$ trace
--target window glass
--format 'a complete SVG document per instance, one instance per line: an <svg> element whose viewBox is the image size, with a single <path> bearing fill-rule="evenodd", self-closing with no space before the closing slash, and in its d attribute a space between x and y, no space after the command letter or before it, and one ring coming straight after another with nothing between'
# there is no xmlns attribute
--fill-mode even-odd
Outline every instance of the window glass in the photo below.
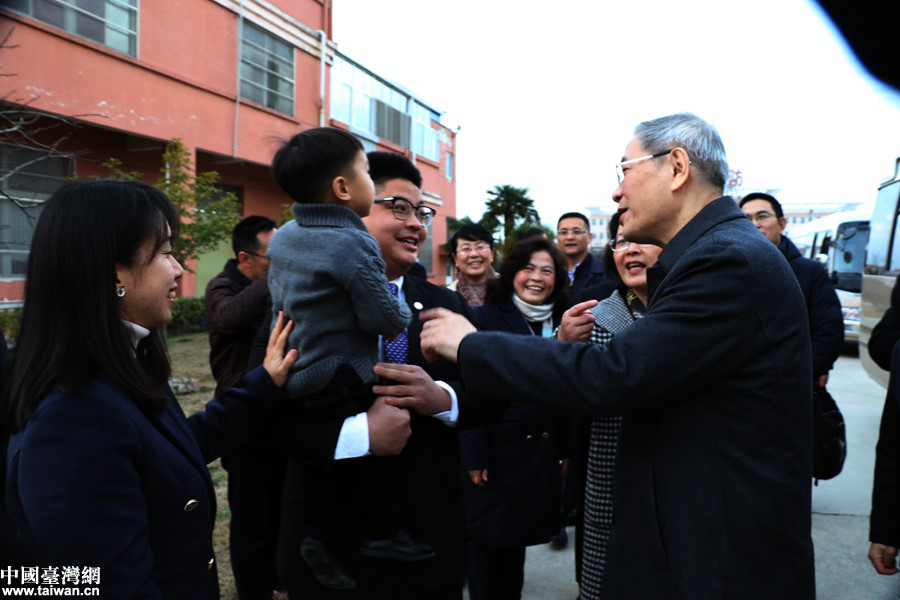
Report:
<svg viewBox="0 0 900 600"><path fill-rule="evenodd" d="M418 255L418 261L425 267L426 271L429 275L433 273L433 242L432 237L434 221L426 227L427 232L427 236Z"/></svg>
<svg viewBox="0 0 900 600"><path fill-rule="evenodd" d="M11 9L28 15L43 22L126 54L135 56L137 45L137 0L16 0L4 4Z"/></svg>
<svg viewBox="0 0 900 600"><path fill-rule="evenodd" d="M241 81L240 92L242 97L289 115L293 115L294 79L293 46L271 35L250 23L244 22L242 30L241 59Z"/></svg>
<svg viewBox="0 0 900 600"><path fill-rule="evenodd" d="M50 156L44 152L16 146L0 144L0 179L6 196L0 196L0 239L0 278L16 278L24 276L33 231L45 200L62 185L72 173L72 159L62 156Z"/></svg>
<svg viewBox="0 0 900 600"><path fill-rule="evenodd" d="M882 274L888 268L888 256L891 240L895 235L898 195L900 191L900 182L896 182L882 188L879 192L870 223L869 241L867 248L865 273L870 274ZM891 262L900 260L899 256ZM900 248L895 242L894 248ZM893 254L899 254L896 249Z"/></svg>

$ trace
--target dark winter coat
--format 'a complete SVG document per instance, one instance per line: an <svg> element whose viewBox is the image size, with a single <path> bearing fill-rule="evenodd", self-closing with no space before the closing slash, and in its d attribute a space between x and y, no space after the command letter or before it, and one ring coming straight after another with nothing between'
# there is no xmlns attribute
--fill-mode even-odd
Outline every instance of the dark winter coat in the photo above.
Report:
<svg viewBox="0 0 900 600"><path fill-rule="evenodd" d="M900 338L900 276L898 276L891 293L891 301L890 306L874 328L868 344L868 352L873 361L884 370L891 370L891 359L894 347Z"/></svg>
<svg viewBox="0 0 900 600"><path fill-rule="evenodd" d="M516 547L544 543L560 529L560 458L571 456L571 420L545 407L512 401L501 419L494 424L460 432L460 452L467 523L470 540L479 545L502 547ZM475 309L476 323L480 329L507 332L529 336L534 334L530 325L510 300L501 304L486 304ZM481 487L473 484L467 471L487 468L489 481Z"/></svg>
<svg viewBox="0 0 900 600"><path fill-rule="evenodd" d="M269 297L266 276L251 281L238 270L236 259L230 259L220 273L208 283L205 294L206 309L209 323L210 365L213 376L217 382L216 395L237 384L245 372L251 346L258 329L268 312Z"/></svg>
<svg viewBox="0 0 900 600"><path fill-rule="evenodd" d="M605 274L602 261L594 256L589 252L584 259L575 270L574 276L569 293L570 298L578 298L584 289L610 282L606 274Z"/></svg>
<svg viewBox="0 0 900 600"><path fill-rule="evenodd" d="M824 267L816 261L803 257L791 240L783 236L778 247L787 260L798 281L806 303L810 330L814 380L829 372L842 349L844 340L844 331L843 316L839 299Z"/></svg>
<svg viewBox="0 0 900 600"><path fill-rule="evenodd" d="M247 375L240 388L234 388L209 403L204 410L187 418L172 394L165 410L153 415L109 384L97 379L70 393L58 389L45 396L23 430L10 438L6 487L7 507L22 539L35 549L35 563L43 565L99 567L101 598L211 600L219 597L212 540L216 511L216 496L206 464L219 457L229 444L245 436L284 396L261 367Z"/></svg>
<svg viewBox="0 0 900 600"><path fill-rule="evenodd" d="M494 332L476 332L464 337L457 353L464 389L485 401L524 400L589 416L624 415L616 472L613 522L602 598L640 600L811 600L815 595L814 566L811 536L812 374L806 306L796 278L774 245L758 233L728 196L710 202L672 238L648 272L649 307L645 316L614 337L607 347L522 337Z"/></svg>

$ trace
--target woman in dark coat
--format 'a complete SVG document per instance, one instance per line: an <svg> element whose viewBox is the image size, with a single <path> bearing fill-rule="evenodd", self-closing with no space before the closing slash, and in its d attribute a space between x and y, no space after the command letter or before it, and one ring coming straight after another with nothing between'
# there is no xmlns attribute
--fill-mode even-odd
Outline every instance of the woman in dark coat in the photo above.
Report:
<svg viewBox="0 0 900 600"><path fill-rule="evenodd" d="M586 467L578 495L580 520L577 525L576 570L580 588L579 598L583 600L598 600L601 593L609 533L613 522L612 499L615 462L622 416L585 419L579 423L577 456ZM643 316L648 302L646 272L657 260L662 248L654 245L631 243L624 239L619 230L618 215L614 215L609 224L609 242L604 257L605 271L616 286L612 294L589 311L572 319L567 312L557 337L564 341L576 342L581 341L602 345L608 344L615 335Z"/></svg>
<svg viewBox="0 0 900 600"><path fill-rule="evenodd" d="M464 499L470 543L469 592L471 600L520 599L524 574L525 546L546 543L560 527L559 478L561 460L571 454L566 447L571 441L563 418L544 408L512 402L499 422L492 425L460 433L461 464L464 470ZM475 309L476 322L481 329L550 337L567 305L567 276L562 256L552 244L542 238L531 238L520 243L511 252L500 269L500 276L489 283L485 304Z"/></svg>
<svg viewBox="0 0 900 600"><path fill-rule="evenodd" d="M282 355L289 328L277 321L263 366L247 374L240 385L207 404L205 410L186 418L167 384L170 368L161 329L171 318L174 299L184 270L172 255L171 232L178 227L178 216L163 193L140 182L98 181L64 185L45 205L34 233L28 267L23 317L5 393L3 425L11 435L7 460L6 501L19 541L33 553L33 564L70 569L67 585L97 589L101 597L128 600L151 598L218 599L218 589L211 536L216 513L214 488L206 466L230 443L236 443L280 401L287 371L296 358L296 350Z"/></svg>

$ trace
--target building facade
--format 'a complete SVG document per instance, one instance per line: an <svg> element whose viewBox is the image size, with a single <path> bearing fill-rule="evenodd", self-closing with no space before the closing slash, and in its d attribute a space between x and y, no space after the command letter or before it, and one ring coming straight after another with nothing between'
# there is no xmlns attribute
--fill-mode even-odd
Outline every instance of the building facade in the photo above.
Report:
<svg viewBox="0 0 900 600"><path fill-rule="evenodd" d="M591 239L589 248L594 254L601 254L609 240L608 229L610 220L616 212L617 208L613 205L604 207L587 207L587 214L590 221Z"/></svg>
<svg viewBox="0 0 900 600"><path fill-rule="evenodd" d="M279 141L307 128L329 124L351 130L367 148L400 152L413 159L423 174L425 198L439 212L420 258L434 281L443 282L445 266L438 250L446 238L446 216L455 216L455 134L440 124L440 113L415 95L341 54L332 40L331 0L187 0L177 3L124 0L7 0L0 9L0 92L0 115L16 115L18 131L0 136L0 305L21 301L30 237L42 202L68 178L107 175L100 163L111 157L152 183L165 168L161 155L167 141L177 137L186 145L197 171L218 171L221 185L239 196L242 214L262 214L278 219L290 201L273 183L268 168ZM201 294L207 281L219 271L231 252L226 243L221 250L200 256L182 283L183 295Z"/></svg>

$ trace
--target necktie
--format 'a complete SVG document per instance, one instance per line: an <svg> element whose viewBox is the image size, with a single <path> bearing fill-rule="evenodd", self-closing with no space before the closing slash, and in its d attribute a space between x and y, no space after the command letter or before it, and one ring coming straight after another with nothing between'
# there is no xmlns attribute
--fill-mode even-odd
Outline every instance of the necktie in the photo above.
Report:
<svg viewBox="0 0 900 600"><path fill-rule="evenodd" d="M389 342L384 342L385 356L385 361L391 363L404 364L407 362L408 350L408 338L407 331L404 329L398 336ZM389 287L392 294L396 297L399 290L396 284L389 283Z"/></svg>

